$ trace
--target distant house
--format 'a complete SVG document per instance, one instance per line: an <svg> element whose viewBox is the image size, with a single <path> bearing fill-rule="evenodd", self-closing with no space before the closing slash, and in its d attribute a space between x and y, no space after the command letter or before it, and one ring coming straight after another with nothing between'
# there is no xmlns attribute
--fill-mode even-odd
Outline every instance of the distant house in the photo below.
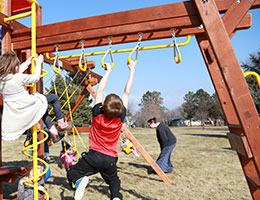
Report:
<svg viewBox="0 0 260 200"><path fill-rule="evenodd" d="M179 127L183 126L187 126L185 123L186 120L184 118L178 117L179 118L174 118L168 121L168 125L171 126L175 126Z"/></svg>
<svg viewBox="0 0 260 200"><path fill-rule="evenodd" d="M186 126L202 126L202 125L201 121L197 120L196 121L194 120L185 120L184 122Z"/></svg>

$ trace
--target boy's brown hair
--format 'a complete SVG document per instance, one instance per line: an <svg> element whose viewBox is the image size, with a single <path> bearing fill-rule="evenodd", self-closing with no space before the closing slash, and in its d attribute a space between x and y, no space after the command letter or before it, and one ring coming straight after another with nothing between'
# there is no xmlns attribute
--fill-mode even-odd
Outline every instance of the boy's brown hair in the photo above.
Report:
<svg viewBox="0 0 260 200"><path fill-rule="evenodd" d="M154 117L152 118L151 118L148 120L147 121L148 124L157 123L157 119Z"/></svg>
<svg viewBox="0 0 260 200"><path fill-rule="evenodd" d="M121 99L118 95L114 94L108 94L105 99L103 104L103 108L104 114L106 118L111 119L118 117L123 111L123 107L124 107L123 103Z"/></svg>
<svg viewBox="0 0 260 200"><path fill-rule="evenodd" d="M14 52L10 51L0 56L0 79L3 79L6 75L11 74L17 73L16 72L16 67L20 65L20 62L17 56Z"/></svg>

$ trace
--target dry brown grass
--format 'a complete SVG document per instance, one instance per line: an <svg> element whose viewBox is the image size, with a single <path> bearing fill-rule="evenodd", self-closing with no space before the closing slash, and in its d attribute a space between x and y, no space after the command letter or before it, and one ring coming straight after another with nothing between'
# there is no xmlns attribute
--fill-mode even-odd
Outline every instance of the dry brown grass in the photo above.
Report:
<svg viewBox="0 0 260 200"><path fill-rule="evenodd" d="M174 128L173 130L177 137L177 147L172 156L172 160L175 168L175 171L169 175L173 183L171 186L167 186L161 181L157 175L147 175L147 170L148 164L141 158L136 158L120 153L118 165L119 169L119 175L122 182L122 191L124 199L131 200L137 199L152 200L223 200L247 200L251 198L237 155L230 150L230 146L226 137L227 128L208 128L204 130L200 128ZM47 186L50 196L55 200L63 199L68 200L73 200L73 192L70 188L66 180L66 172L55 164L51 164L52 177L48 181ZM18 165L26 163L25 158L20 152L22 148L23 139L13 142L3 142L3 160L5 164ZM159 146L156 140L155 130L149 129L133 129L132 131L137 138L143 145L155 160L159 153ZM91 182L86 190L85 197L90 200L109 199L109 195L108 188L99 175L95 175L90 178ZM9 184L4 187L5 198L10 199L15 195L16 184ZM51 154L58 160L60 145L55 145L51 147ZM88 138L85 134L83 137Z"/></svg>

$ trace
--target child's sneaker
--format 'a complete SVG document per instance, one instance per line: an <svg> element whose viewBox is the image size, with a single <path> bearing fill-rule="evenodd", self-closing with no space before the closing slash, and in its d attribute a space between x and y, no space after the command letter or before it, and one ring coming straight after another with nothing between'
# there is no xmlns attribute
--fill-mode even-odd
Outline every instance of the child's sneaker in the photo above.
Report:
<svg viewBox="0 0 260 200"><path fill-rule="evenodd" d="M31 132L29 131L28 130L25 141L24 142L24 147L27 147L33 143L32 138L33 140Z"/></svg>
<svg viewBox="0 0 260 200"><path fill-rule="evenodd" d="M81 200L83 198L85 189L87 187L89 180L90 179L86 176L83 177L76 181L75 186L76 189L74 197L75 200Z"/></svg>
<svg viewBox="0 0 260 200"><path fill-rule="evenodd" d="M59 131L57 135L53 134L52 135L52 139L53 143L57 143L58 142L63 138L64 138L65 134L65 132L63 131Z"/></svg>

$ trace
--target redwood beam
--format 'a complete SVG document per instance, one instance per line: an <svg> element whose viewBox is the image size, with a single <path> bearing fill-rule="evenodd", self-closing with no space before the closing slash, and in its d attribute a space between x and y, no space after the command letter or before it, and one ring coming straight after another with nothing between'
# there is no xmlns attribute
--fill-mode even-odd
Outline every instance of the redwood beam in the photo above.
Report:
<svg viewBox="0 0 260 200"><path fill-rule="evenodd" d="M246 82L244 78L230 41L229 36L227 32L219 14L215 3L213 0L209 0L205 3L203 3L199 0L195 0L197 7L199 11L206 31L217 61L222 71L222 74L225 81L230 92L231 98L234 105L243 129L249 141L250 146L253 154L256 160L258 170L260 170L260 161L258 157L256 157L260 155L260 147L253 144L260 144L260 137L257 137L258 132L259 134L260 121L257 111L250 93ZM209 18L208 13L211 13Z"/></svg>
<svg viewBox="0 0 260 200"><path fill-rule="evenodd" d="M222 21L217 9L214 1L212 0L205 1L195 0L195 2L199 11L212 48L214 52L216 61L219 66L219 71L220 71L225 83L228 91L235 110L238 122L237 126L241 125L242 131L245 135L254 159L250 159L239 154L240 161L243 167L252 196L256 200L260 199L259 189L259 185L257 186L259 182L259 175L260 161L258 156L260 155L260 146L259 148L260 138L256 136L259 132L260 120L253 101L242 73L240 67L233 50L228 34L231 34L232 30L250 7L242 2L242 4L237 8L233 5L227 13L226 19ZM228 20L231 20L231 16L234 18L240 18L235 20L236 23L228 23ZM238 13L238 15L233 16L233 14L236 9L241 9ZM227 23L227 29L225 28L224 23ZM250 176L251 173L254 176Z"/></svg>
<svg viewBox="0 0 260 200"><path fill-rule="evenodd" d="M115 27L99 28L89 30L85 30L80 32L74 32L56 35L51 35L44 37L38 36L37 43L38 48L37 49L38 52L50 52L54 51L55 45L59 43L59 50L66 50L78 48L81 48L81 44L80 41L84 40L84 47L89 47L107 45L108 43L107 37L111 35L113 38L113 44L120 43L135 42L138 38L137 33L142 31L143 35L143 40L152 40L157 39L168 38L172 37L171 34L171 28L178 27L177 36L184 36L203 32L203 29L199 29L198 27L201 23L201 22L198 16L193 16L191 17L183 17L179 19L174 18L172 19L167 19L158 21L146 22L136 24L116 26ZM30 47L30 37L18 35L18 39L14 33L13 37L12 42L14 42L14 49L26 49ZM237 29L245 29L251 27L252 21L252 16L248 13L238 26ZM44 28L44 26L37 28L39 29Z"/></svg>
<svg viewBox="0 0 260 200"><path fill-rule="evenodd" d="M37 26L41 26L42 24L42 8L43 7L39 6L37 8L36 18L36 22ZM44 145L45 147L44 143L42 143L38 145L38 157L42 158L43 160L44 158ZM36 86L39 93L43 93L43 79L40 79L40 80L37 84ZM40 141L44 139L45 135L41 132L39 132L37 136L37 140ZM41 123L42 129L43 127L43 123Z"/></svg>
<svg viewBox="0 0 260 200"><path fill-rule="evenodd" d="M11 50L11 34L10 30L6 29L8 28L3 27L2 34L2 54ZM11 0L6 0L2 1L2 13L6 15L6 16L10 16L11 14Z"/></svg>
<svg viewBox="0 0 260 200"><path fill-rule="evenodd" d="M222 18L225 25L226 30L229 35L231 35L234 31L235 29L249 10L253 5L255 1L256 0L243 0L237 1L237 0L233 2L233 3Z"/></svg>
<svg viewBox="0 0 260 200"><path fill-rule="evenodd" d="M221 73L221 69L218 64L209 42L205 34L201 34L196 36L196 38L200 47L201 52L203 56L210 75L212 81L219 99L220 104L225 115L225 117L228 123L229 129L231 133L235 133L243 138L243 131L239 123L240 123L232 101L226 84L222 77ZM238 154L245 176L246 174L246 179L252 194L257 192L250 182L247 177L255 177L251 174L257 174L257 170L254 164L253 160L248 158L243 155ZM252 156L252 153L250 149L248 149L248 142L245 137L244 140L246 139L245 145L243 144L247 149L248 155ZM230 141L231 144L234 148L234 141ZM241 147L236 147L241 149Z"/></svg>
<svg viewBox="0 0 260 200"><path fill-rule="evenodd" d="M141 23L174 18L177 18L176 22L182 17L200 16L195 6L193 1L188 1L186 2L182 2L146 8L139 9L120 12L91 17L51 24L39 27L37 34L38 38L47 37L53 35L59 35L67 33L78 32L85 30L100 29L111 27L133 24ZM216 2L220 13L224 13L231 6L234 1L232 0L227 0L223 1L221 0L217 0ZM23 29L23 30L14 31L14 35L19 34L28 35L31 29ZM260 7L260 0L256 0L252 8L256 8Z"/></svg>
<svg viewBox="0 0 260 200"><path fill-rule="evenodd" d="M2 29L2 39L1 44L2 48L1 50L1 54L5 53L11 50L11 35L10 30L3 26ZM1 8L4 15L10 16L11 14L11 0L3 0L5 1L1 1ZM0 142L0 166L2 166L2 139ZM0 199L3 199L3 189L2 182L0 182ZM3 103L0 106L0 115L1 115L0 119L0 123L2 123L1 120L2 121ZM0 137L2 138L1 134L2 132L2 128L0 125ZM2 97L0 97L1 99L0 99L2 103L2 101Z"/></svg>

